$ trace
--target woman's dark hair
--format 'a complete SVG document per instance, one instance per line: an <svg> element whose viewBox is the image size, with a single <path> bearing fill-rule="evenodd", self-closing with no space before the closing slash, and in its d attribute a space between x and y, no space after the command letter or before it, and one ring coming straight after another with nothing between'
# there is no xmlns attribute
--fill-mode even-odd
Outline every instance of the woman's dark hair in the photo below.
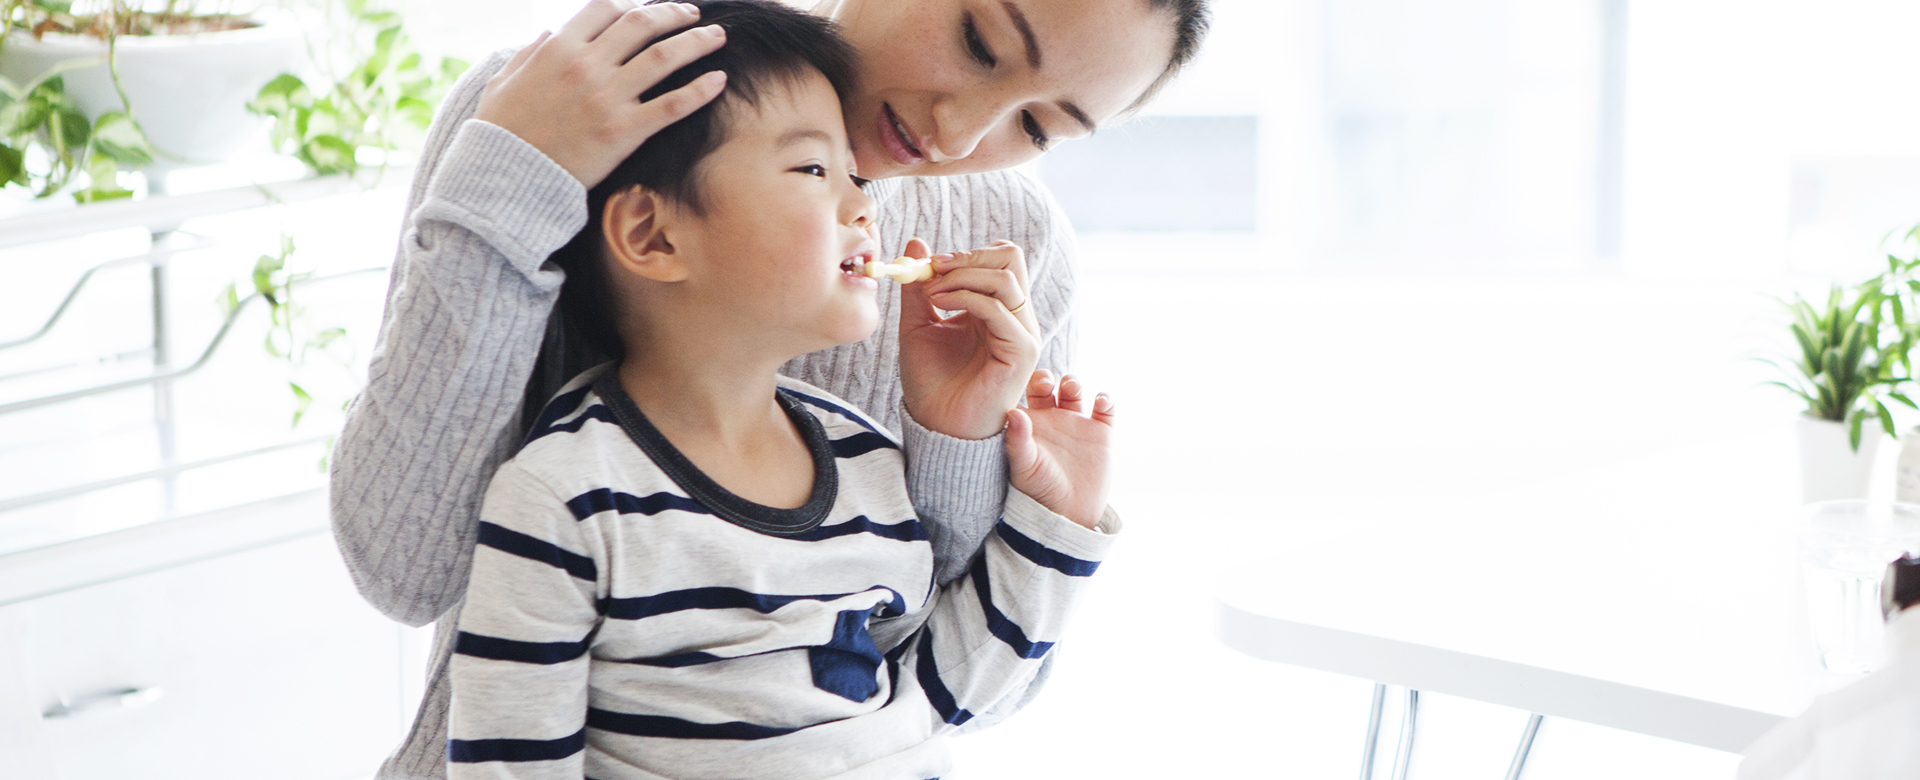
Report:
<svg viewBox="0 0 1920 780"><path fill-rule="evenodd" d="M1129 108L1129 112L1144 106L1194 58L1210 26L1211 16L1207 0L1147 0L1150 9L1167 13L1173 17L1175 37L1170 58L1162 72Z"/></svg>
<svg viewBox="0 0 1920 780"><path fill-rule="evenodd" d="M618 334L608 272L602 253L602 214L611 195L639 184L698 214L703 212L697 165L726 140L729 112L760 105L769 88L794 83L816 71L825 77L843 102L850 99L854 76L854 54L831 21L770 0L684 0L700 9L699 25L717 24L726 31L726 43L720 49L678 70L639 96L643 102L685 85L707 72L719 70L728 74L724 93L718 98L650 137L588 193L588 222L572 240L549 258L567 273L556 311L574 336L605 357L618 357L625 353ZM691 26L656 37L655 44Z"/></svg>

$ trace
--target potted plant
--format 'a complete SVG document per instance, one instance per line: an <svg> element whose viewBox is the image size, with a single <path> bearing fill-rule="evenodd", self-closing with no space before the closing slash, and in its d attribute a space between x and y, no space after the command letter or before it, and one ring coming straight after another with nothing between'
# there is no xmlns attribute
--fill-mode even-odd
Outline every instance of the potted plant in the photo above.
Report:
<svg viewBox="0 0 1920 780"><path fill-rule="evenodd" d="M101 0L87 7L67 0L0 0L0 113L13 107L12 122L0 121L0 139L10 150L0 152L0 173L13 183L35 185L36 195L45 197L74 181L76 172L86 171L90 183L76 196L83 201L130 194L113 183L115 167L149 168L149 185L157 189L164 170L180 165L217 162L229 156L259 125L245 104L276 73L295 66L304 51L299 27L290 17L269 12L199 13L192 0L169 0L160 8L130 5L124 0ZM107 131L107 143L90 147L76 139L97 137ZM30 157L27 150L37 142L39 153Z"/></svg>
<svg viewBox="0 0 1920 780"><path fill-rule="evenodd" d="M1824 302L1817 305L1798 295L1783 302L1793 317L1789 327L1798 348L1790 364L1768 361L1788 375L1787 380L1770 382L1795 394L1807 404L1797 423L1804 500L1810 502L1834 498L1865 498L1880 434L1897 435L1892 416L1882 399L1890 399L1912 408L1920 408L1898 388L1913 377L1908 354L1920 337L1920 321L1909 322L1907 296L1920 290L1920 281L1913 278L1920 259L1905 260L1889 255L1889 271L1851 288L1832 286Z"/></svg>
<svg viewBox="0 0 1920 780"><path fill-rule="evenodd" d="M260 88L247 108L271 121L271 137L276 150L295 156L317 174L355 173L362 164L387 165L396 153L422 138L440 99L470 64L452 57L428 59L414 48L397 13L370 5L366 0L345 0L329 8L326 39L309 45L315 53L315 72L305 79L293 73L282 73Z"/></svg>

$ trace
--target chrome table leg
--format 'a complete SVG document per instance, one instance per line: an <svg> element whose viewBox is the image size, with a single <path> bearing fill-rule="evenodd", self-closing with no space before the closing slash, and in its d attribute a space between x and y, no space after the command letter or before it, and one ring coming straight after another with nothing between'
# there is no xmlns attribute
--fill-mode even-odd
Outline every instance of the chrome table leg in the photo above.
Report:
<svg viewBox="0 0 1920 780"><path fill-rule="evenodd" d="M1419 691L1411 688L1407 690L1400 740L1396 753L1395 764L1392 780L1406 780L1414 744Z"/></svg>
<svg viewBox="0 0 1920 780"><path fill-rule="evenodd" d="M1372 780L1381 724L1383 718L1387 689L1384 683L1375 683L1373 690L1369 720L1364 748L1360 780Z"/></svg>
<svg viewBox="0 0 1920 780"><path fill-rule="evenodd" d="M1531 748L1543 719L1543 715L1535 714L1530 714L1523 736L1517 748L1509 769L1504 780L1520 780Z"/></svg>

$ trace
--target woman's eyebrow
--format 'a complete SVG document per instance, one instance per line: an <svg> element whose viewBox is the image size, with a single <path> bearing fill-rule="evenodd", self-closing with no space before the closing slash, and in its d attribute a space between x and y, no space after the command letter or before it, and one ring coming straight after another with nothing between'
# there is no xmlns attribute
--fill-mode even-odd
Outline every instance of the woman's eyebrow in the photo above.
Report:
<svg viewBox="0 0 1920 780"><path fill-rule="evenodd" d="M1012 2L1003 0L1001 4L1022 37L1024 41L1026 57L1031 67L1038 69L1041 65L1041 51L1029 23L1019 8Z"/></svg>
<svg viewBox="0 0 1920 780"><path fill-rule="evenodd" d="M1037 70L1041 65L1041 49L1028 21L1018 6L1009 0L1003 0L1001 5L1024 41L1026 56L1030 66ZM1071 101L1055 101L1058 108L1081 125L1090 135L1097 130L1097 126L1084 111Z"/></svg>

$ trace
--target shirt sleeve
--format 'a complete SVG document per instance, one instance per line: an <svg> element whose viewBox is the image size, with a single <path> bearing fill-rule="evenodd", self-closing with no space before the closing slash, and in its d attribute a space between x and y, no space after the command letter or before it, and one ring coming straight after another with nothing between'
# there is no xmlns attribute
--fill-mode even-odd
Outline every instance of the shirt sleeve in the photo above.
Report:
<svg viewBox="0 0 1920 780"><path fill-rule="evenodd" d="M385 615L413 626L431 622L458 603L467 583L481 497L491 474L515 449L515 421L564 274L544 262L586 223L585 191L578 181L538 150L500 127L472 118L487 80L503 66L511 52L499 52L464 75L440 108L417 167L367 384L354 403L332 457L331 496L334 536L353 580L364 597Z"/></svg>
<svg viewBox="0 0 1920 780"><path fill-rule="evenodd" d="M1097 530L1084 528L1048 510L1018 490L1010 490L1003 514L964 577L942 587L926 624L909 641L902 660L902 674L912 676L925 696L938 731L952 731L1022 694L1059 639L1073 609L1119 530L1120 520L1109 509Z"/></svg>
<svg viewBox="0 0 1920 780"><path fill-rule="evenodd" d="M454 653L450 661L451 696L447 751L449 780L576 779L582 777L589 696L590 645L599 621L597 598L604 590L603 549L589 523L578 522L563 500L515 463L509 462L492 482L482 509L471 585L459 613Z"/></svg>

